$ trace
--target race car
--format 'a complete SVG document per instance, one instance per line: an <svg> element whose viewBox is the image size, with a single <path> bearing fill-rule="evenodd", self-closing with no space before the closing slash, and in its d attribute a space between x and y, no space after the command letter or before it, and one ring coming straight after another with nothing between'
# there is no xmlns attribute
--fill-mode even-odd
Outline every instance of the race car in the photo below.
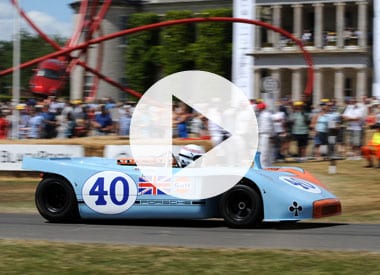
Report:
<svg viewBox="0 0 380 275"><path fill-rule="evenodd" d="M30 89L33 94L45 96L50 96L54 95L65 87L68 78L67 76L66 69L67 65L62 61L58 59L48 59L41 62L35 72L29 83Z"/></svg>
<svg viewBox="0 0 380 275"><path fill-rule="evenodd" d="M187 189L186 179L178 179L174 184L160 175L144 175L133 159L111 159L96 157L70 158L38 158L24 157L22 166L25 170L41 172L42 179L36 188L35 197L36 206L40 214L47 220L51 222L66 222L79 219L197 219L222 218L229 227L239 228L244 227L253 227L268 221L295 221L332 216L341 214L341 204L339 199L329 191L324 185L308 172L300 168L294 167L275 167L261 168L260 153L256 153L254 164L237 184L220 195L204 199L185 199L171 195L166 189L174 185L179 191ZM173 157L173 173L184 167L187 163L177 157ZM200 157L196 155L191 156L195 159Z"/></svg>

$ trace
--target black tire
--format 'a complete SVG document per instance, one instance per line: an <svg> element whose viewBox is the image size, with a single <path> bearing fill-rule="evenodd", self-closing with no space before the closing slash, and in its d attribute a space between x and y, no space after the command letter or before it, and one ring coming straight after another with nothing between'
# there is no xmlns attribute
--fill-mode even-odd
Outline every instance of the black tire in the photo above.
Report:
<svg viewBox="0 0 380 275"><path fill-rule="evenodd" d="M50 177L44 179L38 184L35 195L35 200L36 206L40 214L46 219L51 222L63 222L74 221L79 218L78 206L74 191L72 187L68 181L62 178L58 177Z"/></svg>
<svg viewBox="0 0 380 275"><path fill-rule="evenodd" d="M256 226L260 224L262 220L263 215L262 214L262 201L260 196L257 191L246 185L238 184L232 188L222 195L220 202L220 211L223 218L226 223L229 227L238 228L242 228Z"/></svg>

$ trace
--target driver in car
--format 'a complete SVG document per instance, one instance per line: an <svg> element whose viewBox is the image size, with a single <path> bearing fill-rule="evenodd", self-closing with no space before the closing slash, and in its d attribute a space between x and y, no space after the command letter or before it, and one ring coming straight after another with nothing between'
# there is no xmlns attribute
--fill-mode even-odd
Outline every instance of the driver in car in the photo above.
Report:
<svg viewBox="0 0 380 275"><path fill-rule="evenodd" d="M205 150L201 146L193 144L188 144L190 145L186 145L182 148L181 149L179 153L179 163L181 167L185 167L194 162L199 158L205 154Z"/></svg>

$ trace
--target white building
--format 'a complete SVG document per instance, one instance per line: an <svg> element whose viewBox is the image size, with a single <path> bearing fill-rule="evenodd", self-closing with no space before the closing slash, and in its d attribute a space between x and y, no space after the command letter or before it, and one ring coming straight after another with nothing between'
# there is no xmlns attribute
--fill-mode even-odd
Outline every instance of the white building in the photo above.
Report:
<svg viewBox="0 0 380 275"><path fill-rule="evenodd" d="M300 39L304 38L304 42L313 58L314 70L313 104L317 104L321 98L336 98L338 102L342 102L345 96L353 96L359 98L364 95L371 96L372 70L371 66L372 54L371 50L372 16L372 1L361 0L329 1L320 0L308 1L294 1L257 0L256 19L269 22L286 30ZM290 96L295 100L300 99L306 82L306 65L298 48L294 46L278 34L261 28L256 28L255 63L254 71L255 77L255 96L259 97L261 89L261 80L263 76L270 75L280 81L281 85L280 96Z"/></svg>
<svg viewBox="0 0 380 275"><path fill-rule="evenodd" d="M364 95L371 95L372 81L372 52L371 45L373 2L366 0L337 0L333 1L317 0L310 1L284 0L256 0L256 18L282 28L300 38L304 38L308 49L313 56L314 76L313 103L317 104L321 98L335 98L341 103L345 96L354 96L359 98ZM261 97L261 88L262 78L270 75L280 81L280 96L290 96L295 100L300 99L306 84L306 65L298 48L294 46L278 34L256 26L255 51L251 54L255 56L255 64L252 70L255 81L253 95L257 98ZM114 0L102 26L102 35L115 32L125 27L125 21L129 14L138 11L156 12L162 14L170 10L191 10L195 12L209 8L226 7L232 7L232 1L202 0L159 0L143 1L140 5L136 5L139 1L130 1ZM102 72L108 76L118 81L123 81L125 63L122 58L124 49L123 44L123 39L115 39L104 43L103 50ZM77 69L72 73L71 90L71 98L81 98L89 87L86 83L90 83L91 74L85 73L83 69ZM122 93L118 90L101 80L96 98L108 96L118 99ZM79 2L75 2L71 5L76 11L79 6ZM95 67L96 58L89 62ZM90 49L96 51L99 46Z"/></svg>

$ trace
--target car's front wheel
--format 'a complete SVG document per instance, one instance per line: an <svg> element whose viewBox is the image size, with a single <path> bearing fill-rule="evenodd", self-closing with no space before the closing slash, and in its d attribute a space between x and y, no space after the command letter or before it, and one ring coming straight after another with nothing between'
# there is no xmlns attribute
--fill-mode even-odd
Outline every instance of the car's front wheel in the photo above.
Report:
<svg viewBox="0 0 380 275"><path fill-rule="evenodd" d="M77 202L74 191L72 187L68 181L62 178L58 177L50 177L44 179L38 184L35 195L35 200L36 206L40 214L46 219L51 222L56 222L71 221L76 220L79 216L78 211L78 207Z"/></svg>
<svg viewBox="0 0 380 275"><path fill-rule="evenodd" d="M225 221L228 226L233 227L246 227L258 225L262 220L262 201L260 195L254 189L249 186L241 184L238 184L232 188L222 195L220 203L220 210L221 214Z"/></svg>

